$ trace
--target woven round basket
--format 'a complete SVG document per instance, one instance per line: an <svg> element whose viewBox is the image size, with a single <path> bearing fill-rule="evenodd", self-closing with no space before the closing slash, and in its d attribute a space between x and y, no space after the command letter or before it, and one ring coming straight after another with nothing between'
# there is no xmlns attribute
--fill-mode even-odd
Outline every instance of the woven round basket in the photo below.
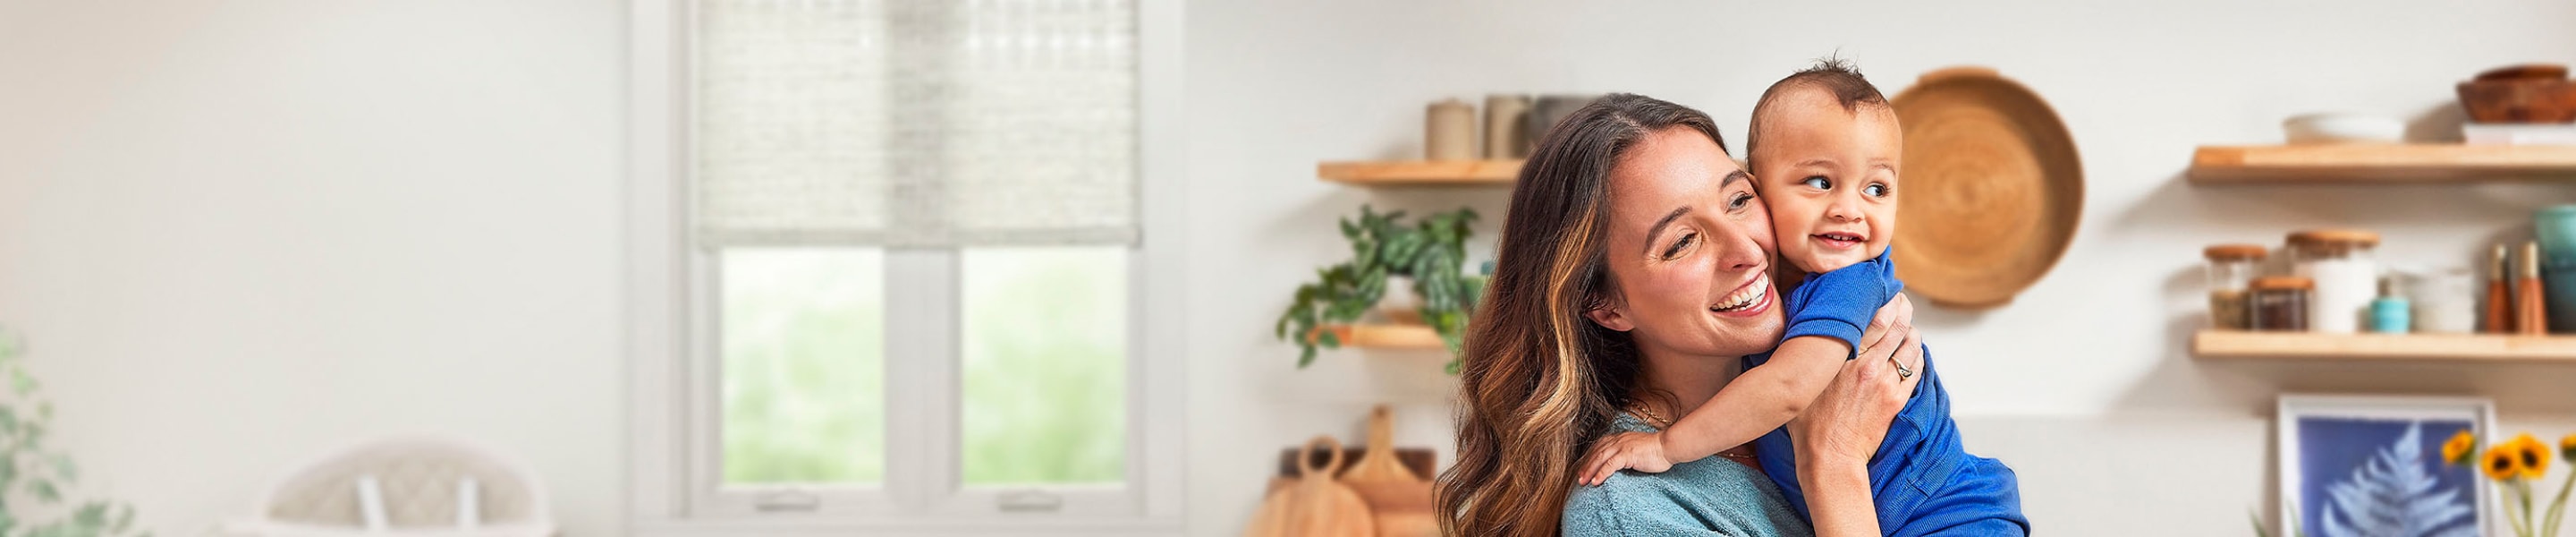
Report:
<svg viewBox="0 0 2576 537"><path fill-rule="evenodd" d="M2082 170L2072 138L2053 110L2033 91L1986 68L1960 67L1932 71L1891 99L1904 131L1904 154L1900 178L1900 231L1894 236L1892 257L1908 290L1941 306L1968 309L2000 307L2046 274L2064 254L2077 230L2084 198Z"/></svg>

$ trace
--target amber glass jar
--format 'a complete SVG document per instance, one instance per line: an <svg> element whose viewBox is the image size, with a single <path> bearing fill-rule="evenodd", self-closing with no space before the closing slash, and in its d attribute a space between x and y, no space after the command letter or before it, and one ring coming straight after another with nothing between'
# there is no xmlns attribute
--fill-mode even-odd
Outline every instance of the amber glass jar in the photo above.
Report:
<svg viewBox="0 0 2576 537"><path fill-rule="evenodd" d="M2310 329L2310 304L2316 283L2312 278L2297 276L2271 276L2253 279L2249 284L2248 311L2249 329L2260 331L2306 331Z"/></svg>

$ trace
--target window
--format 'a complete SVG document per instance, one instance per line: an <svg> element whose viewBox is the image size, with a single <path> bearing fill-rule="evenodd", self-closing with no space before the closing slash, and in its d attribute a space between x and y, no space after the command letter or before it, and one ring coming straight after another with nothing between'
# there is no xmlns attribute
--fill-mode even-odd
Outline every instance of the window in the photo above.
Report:
<svg viewBox="0 0 2576 537"><path fill-rule="evenodd" d="M720 303L717 307L721 394L719 398L722 482L728 485L827 483L874 485L883 482L886 408L883 399L863 395L884 393L883 262L880 250L852 248L732 248L721 251Z"/></svg>
<svg viewBox="0 0 2576 537"><path fill-rule="evenodd" d="M1125 432L1127 304L1125 251L1114 248L969 249L963 257L962 450L963 482L968 485L1116 485L1125 481Z"/></svg>
<svg viewBox="0 0 2576 537"><path fill-rule="evenodd" d="M1134 283L1169 260L1147 233L1150 152L1140 143L1159 106L1144 104L1146 20L1177 22L1177 5L1167 0L675 0L639 3L635 12L635 186L633 196L634 476L637 534L740 535L831 527L888 526L1039 533L1067 529L1177 531L1177 468L1151 468L1141 460L1179 460L1174 360L1146 343L1179 296Z"/></svg>

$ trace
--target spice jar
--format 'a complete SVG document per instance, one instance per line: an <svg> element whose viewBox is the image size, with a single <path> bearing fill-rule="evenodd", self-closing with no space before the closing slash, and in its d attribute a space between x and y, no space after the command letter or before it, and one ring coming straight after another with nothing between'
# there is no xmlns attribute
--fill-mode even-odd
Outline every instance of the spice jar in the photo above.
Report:
<svg viewBox="0 0 2576 537"><path fill-rule="evenodd" d="M2308 317L2312 331L2328 333L2356 333L2366 317L2371 304L2378 296L2379 272L2374 252L2380 238L2376 233L2362 230L2330 229L2297 232L2289 235L2288 240L2294 274L2312 279L2314 292L2309 301L2311 310Z"/></svg>
<svg viewBox="0 0 2576 537"><path fill-rule="evenodd" d="M2311 278L2296 276L2268 276L2254 279L2248 285L2248 296L2250 329L2260 331L2307 331L2310 327L2308 316L2311 312L2310 295L2316 286Z"/></svg>
<svg viewBox="0 0 2576 537"><path fill-rule="evenodd" d="M2204 249L2207 266L2211 328L2221 330L2246 330L2250 328L2247 300L2247 285L2260 274L2262 261L2268 254L2267 248L2259 245L2237 244L2212 245Z"/></svg>

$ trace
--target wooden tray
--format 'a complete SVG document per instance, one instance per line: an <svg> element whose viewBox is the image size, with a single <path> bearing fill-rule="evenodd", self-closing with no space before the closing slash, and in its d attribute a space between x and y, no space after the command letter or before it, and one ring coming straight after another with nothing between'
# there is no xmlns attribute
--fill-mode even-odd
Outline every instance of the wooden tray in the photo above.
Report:
<svg viewBox="0 0 2576 537"><path fill-rule="evenodd" d="M2001 306L2046 274L2064 254L2077 230L2084 196L2082 169L2073 140L2053 110L2033 91L1986 68L1960 67L1929 72L1891 100L1904 130L1904 153L1899 185L1900 220L1891 255L1909 291L1942 306L1977 309Z"/></svg>

